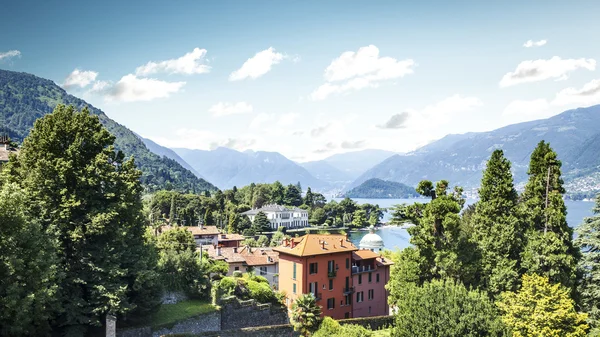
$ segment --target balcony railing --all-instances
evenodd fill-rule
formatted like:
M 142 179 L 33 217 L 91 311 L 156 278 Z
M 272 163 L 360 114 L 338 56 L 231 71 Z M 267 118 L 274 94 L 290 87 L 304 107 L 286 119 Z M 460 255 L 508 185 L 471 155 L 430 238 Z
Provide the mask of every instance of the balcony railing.
M 349 294 L 354 293 L 355 289 L 354 287 L 346 287 L 348 288 L 344 288 L 344 295 L 345 295 Z
M 328 271 L 328 276 L 329 278 L 333 278 L 336 277 L 337 273 L 337 271 L 335 270 L 331 271 Z
M 354 274 L 366 272 L 370 272 L 375 270 L 371 265 L 368 265 L 364 266 L 352 266 L 352 274 Z

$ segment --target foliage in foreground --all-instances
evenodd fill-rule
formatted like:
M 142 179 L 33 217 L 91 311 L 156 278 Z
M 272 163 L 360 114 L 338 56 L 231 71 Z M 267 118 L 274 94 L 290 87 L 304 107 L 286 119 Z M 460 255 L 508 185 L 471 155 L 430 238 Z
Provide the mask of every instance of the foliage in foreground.
M 501 321 L 496 307 L 489 299 L 485 293 L 468 289 L 463 285 L 451 280 L 434 280 L 419 286 L 409 285 L 402 299 L 397 302 L 396 325 L 393 329 L 392 336 L 397 337 L 453 337 L 457 336 L 468 337 L 478 337 L 485 336 L 494 337 L 507 336 L 505 327 Z
M 320 321 L 321 307 L 316 304 L 316 299 L 312 293 L 308 294 L 303 294 L 296 299 L 292 305 L 290 321 L 294 328 L 294 330 L 300 332 L 304 336 L 308 336 L 318 329 Z
M 374 335 L 372 331 L 365 328 L 359 325 L 350 324 L 346 325 L 341 325 L 335 320 L 330 317 L 325 317 L 322 321 L 319 328 L 312 336 L 315 337 L 371 337 Z
M 588 328 L 586 322 L 587 314 L 577 313 L 575 309 L 575 303 L 570 297 L 570 290 L 560 284 L 551 284 L 546 276 L 523 275 L 522 286 L 517 292 L 506 292 L 502 294 L 498 305 L 502 313 L 502 320 L 512 331 L 514 337 L 584 337 Z

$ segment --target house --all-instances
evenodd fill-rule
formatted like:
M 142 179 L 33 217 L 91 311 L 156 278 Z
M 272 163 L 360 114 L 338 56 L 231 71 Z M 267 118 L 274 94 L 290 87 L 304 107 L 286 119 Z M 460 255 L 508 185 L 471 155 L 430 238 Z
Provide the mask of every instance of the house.
M 243 235 L 237 234 L 220 234 L 218 237 L 218 242 L 219 246 L 224 247 L 241 247 L 242 245 L 242 241 L 246 239 Z
M 239 271 L 243 273 L 249 271 L 248 267 L 244 258 L 240 255 L 238 250 L 242 248 L 234 247 L 219 247 L 215 245 L 203 245 L 201 250 L 207 252 L 210 258 L 215 260 L 219 260 L 223 261 L 227 263 L 229 268 L 226 276 L 232 276 L 235 271 Z
M 329 316 L 336 319 L 351 318 L 353 314 L 352 305 L 352 275 L 351 270 L 352 252 L 359 250 L 343 235 L 326 235 L 308 234 L 301 237 L 283 241 L 283 245 L 274 248 L 279 254 L 279 289 L 287 294 L 286 305 L 290 308 L 295 300 L 303 294 L 313 293 L 317 300 L 317 304 L 322 307 L 322 316 Z
M 244 212 L 241 214 L 248 216 L 251 221 L 254 221 L 255 216 L 260 212 L 264 213 L 270 221 L 271 227 L 274 230 L 281 226 L 285 227 L 289 229 L 294 228 L 300 228 L 309 226 L 308 217 L 308 211 L 296 207 L 290 208 L 278 205 L 266 205 L 258 209 L 255 209 Z
M 167 231 L 173 228 L 183 228 L 192 233 L 197 246 L 204 245 L 217 245 L 220 233 L 219 229 L 215 226 L 202 226 L 162 226 L 160 229 L 161 233 Z
M 308 234 L 301 237 L 287 240 L 280 246 L 272 250 L 279 252 L 279 289 L 287 293 L 286 304 L 291 310 L 292 303 L 301 295 L 311 293 L 316 297 L 318 305 L 322 306 L 322 316 L 328 316 L 337 319 L 384 315 L 389 315 L 389 307 L 387 301 L 388 293 L 385 286 L 390 276 L 390 267 L 393 263 L 372 250 L 360 250 L 349 241 L 345 235 L 328 235 Z
M 389 260 L 370 250 L 359 250 L 352 253 L 352 284 L 355 295 L 352 310 L 352 317 L 382 316 L 390 314 L 389 305 L 387 301 L 388 292 L 385 286 L 389 280 L 390 276 L 390 267 L 393 263 Z

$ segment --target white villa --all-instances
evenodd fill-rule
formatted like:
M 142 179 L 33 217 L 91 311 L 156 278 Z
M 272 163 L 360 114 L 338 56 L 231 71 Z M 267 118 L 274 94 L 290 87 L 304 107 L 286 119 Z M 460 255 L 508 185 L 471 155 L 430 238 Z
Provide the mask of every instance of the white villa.
M 271 229 L 276 230 L 280 225 L 289 229 L 296 228 L 300 228 L 309 226 L 308 217 L 308 211 L 296 207 L 290 208 L 278 205 L 266 205 L 260 208 L 247 211 L 241 214 L 248 216 L 251 221 L 254 221 L 255 216 L 260 212 L 265 213 L 271 224 Z

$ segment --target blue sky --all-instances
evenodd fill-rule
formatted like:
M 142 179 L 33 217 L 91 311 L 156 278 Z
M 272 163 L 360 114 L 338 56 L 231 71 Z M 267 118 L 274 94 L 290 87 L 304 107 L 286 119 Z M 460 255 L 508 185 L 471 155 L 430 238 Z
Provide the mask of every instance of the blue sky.
M 297 161 L 315 160 L 337 153 L 375 147 L 405 153 L 450 133 L 491 130 L 507 124 L 551 116 L 570 108 L 600 103 L 600 77 L 597 72 L 600 50 L 595 32 L 600 31 L 599 1 L 497 1 L 376 1 L 176 1 L 94 1 L 14 1 L 3 5 L 0 18 L 0 68 L 28 72 L 55 81 L 69 92 L 104 110 L 112 119 L 165 146 L 209 149 L 217 146 L 279 152 Z

